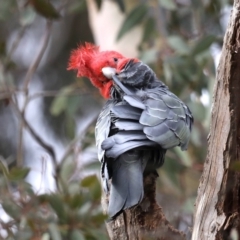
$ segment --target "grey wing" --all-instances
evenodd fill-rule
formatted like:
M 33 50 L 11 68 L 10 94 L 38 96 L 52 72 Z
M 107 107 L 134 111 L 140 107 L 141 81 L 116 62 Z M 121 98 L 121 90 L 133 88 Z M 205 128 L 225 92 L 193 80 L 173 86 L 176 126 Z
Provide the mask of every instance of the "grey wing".
M 191 126 L 193 122 L 193 118 L 191 113 L 187 106 L 176 96 L 168 90 L 168 88 L 160 81 L 158 81 L 153 71 L 146 65 L 142 63 L 137 63 L 129 62 L 125 70 L 116 77 L 116 75 L 113 79 L 116 85 L 122 90 L 124 97 L 123 97 L 126 102 L 133 107 L 142 111 L 139 122 L 143 127 L 143 132 L 149 140 L 159 144 L 162 148 L 166 149 L 178 146 L 183 150 L 187 149 L 191 130 Z
M 98 158 L 101 163 L 102 163 L 101 168 L 101 172 L 103 188 L 104 188 L 105 192 L 109 192 L 108 179 L 110 178 L 107 164 L 107 160 L 105 156 L 105 149 L 102 148 L 102 144 L 109 136 L 111 128 L 111 118 L 112 120 L 111 113 L 111 109 L 116 103 L 116 101 L 112 100 L 108 100 L 102 110 L 97 120 L 96 126 L 95 129 L 95 134 L 96 144 L 98 152 Z
M 103 162 L 104 153 L 105 155 L 105 150 L 103 150 L 101 146 L 103 141 L 108 138 L 110 132 L 111 124 L 111 118 L 110 111 L 112 107 L 116 104 L 116 102 L 112 100 L 108 100 L 110 101 L 107 101 L 100 114 L 97 120 L 96 126 L 95 129 L 95 134 L 96 144 L 98 152 L 98 157 L 99 161 Z
M 193 122 L 193 118 L 191 113 L 188 107 L 176 96 L 172 93 L 166 89 L 151 89 L 146 92 L 145 100 L 141 100 L 138 96 L 139 101 L 145 105 L 145 108 L 142 112 L 139 122 L 143 126 L 143 131 L 147 138 L 159 144 L 162 148 L 167 149 L 177 146 L 180 146 L 182 150 L 186 150 L 187 148 L 190 137 L 191 127 Z M 137 97 L 128 96 L 124 98 L 130 105 L 137 106 L 136 101 Z
M 140 118 L 143 110 L 130 105 L 126 102 L 120 102 L 111 109 L 111 116 L 117 120 L 113 122 L 113 128 L 117 128 L 117 133 L 107 138 L 102 144 L 102 148 L 106 150 L 105 155 L 110 158 L 117 158 L 122 154 L 127 151 L 138 147 L 147 146 L 157 146 L 157 144 L 149 139 L 148 139 L 146 135 L 143 131 L 143 127 L 141 123 L 138 122 Z

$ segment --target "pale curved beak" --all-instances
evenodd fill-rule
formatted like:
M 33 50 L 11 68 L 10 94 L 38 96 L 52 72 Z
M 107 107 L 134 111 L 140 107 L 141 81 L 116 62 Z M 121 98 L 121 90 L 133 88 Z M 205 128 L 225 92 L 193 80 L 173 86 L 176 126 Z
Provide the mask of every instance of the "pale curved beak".
M 102 72 L 105 77 L 109 79 L 112 79 L 112 76 L 116 74 L 116 69 L 111 67 L 104 67 L 103 69 L 102 67 Z

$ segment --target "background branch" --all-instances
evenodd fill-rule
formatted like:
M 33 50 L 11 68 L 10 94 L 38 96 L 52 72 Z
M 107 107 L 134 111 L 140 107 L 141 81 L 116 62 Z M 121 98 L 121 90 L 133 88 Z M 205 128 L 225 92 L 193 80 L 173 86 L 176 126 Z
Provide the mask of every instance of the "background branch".
M 46 49 L 47 47 L 50 36 L 52 23 L 51 21 L 47 21 L 46 25 L 45 34 L 44 32 L 43 42 L 39 52 L 35 60 L 29 68 L 26 74 L 23 84 L 23 88 L 25 97 L 22 109 L 18 110 L 21 111 L 22 119 L 25 119 L 25 113 L 28 102 L 28 89 L 29 85 L 34 73 L 39 65 Z M 24 122 L 20 121 L 19 129 L 18 144 L 17 164 L 18 166 L 22 166 L 23 160 L 23 136 Z M 14 105 L 19 108 L 18 104 Z

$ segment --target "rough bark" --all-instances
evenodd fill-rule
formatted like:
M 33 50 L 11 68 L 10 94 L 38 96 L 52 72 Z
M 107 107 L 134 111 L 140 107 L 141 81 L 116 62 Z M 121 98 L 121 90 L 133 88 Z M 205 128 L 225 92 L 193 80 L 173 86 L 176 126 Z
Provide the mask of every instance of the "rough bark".
M 118 216 L 115 220 L 107 222 L 107 229 L 111 240 L 142 240 L 146 239 L 150 240 L 182 240 L 186 239 L 183 233 L 175 229 L 170 224 L 165 217 L 161 207 L 157 203 L 155 198 L 156 188 L 156 174 L 152 173 L 144 177 L 144 188 L 145 194 L 142 203 L 130 209 L 125 211 Z M 108 196 L 104 195 L 102 202 L 103 206 L 106 211 L 108 202 Z
M 229 24 L 225 35 L 221 58 L 217 73 L 214 96 L 211 120 L 211 126 L 208 151 L 198 192 L 198 196 L 196 202 L 195 217 L 195 221 L 193 229 L 192 240 L 217 239 L 228 239 L 232 231 L 235 227 L 240 237 L 240 174 L 235 168 L 240 166 L 240 0 L 235 0 Z

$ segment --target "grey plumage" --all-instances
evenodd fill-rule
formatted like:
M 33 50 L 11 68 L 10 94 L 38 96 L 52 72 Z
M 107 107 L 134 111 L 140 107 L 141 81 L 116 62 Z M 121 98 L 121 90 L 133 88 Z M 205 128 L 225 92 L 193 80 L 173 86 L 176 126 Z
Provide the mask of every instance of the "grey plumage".
M 120 130 L 143 130 L 143 125 L 138 122 L 135 121 L 135 122 L 127 120 L 118 120 L 115 124 L 116 127 Z
M 146 160 L 142 159 L 138 151 L 134 151 L 134 150 L 121 155 L 113 162 L 112 169 L 112 184 L 110 193 L 109 210 L 108 212 L 111 217 L 116 215 L 119 211 L 119 208 L 123 210 L 140 203 L 144 194 L 143 189 L 143 172 L 146 164 Z
M 141 202 L 143 195 L 143 171 L 154 171 L 163 164 L 166 150 L 176 146 L 180 146 L 182 150 L 186 150 L 188 145 L 193 119 L 192 115 L 189 109 L 179 98 L 169 91 L 167 87 L 160 81 L 157 78 L 154 72 L 146 65 L 141 62 L 134 63 L 130 61 L 121 72 L 113 77 L 114 84 L 111 90 L 111 94 L 112 98 L 108 100 L 98 119 L 96 127 L 96 141 L 98 149 L 98 155 L 99 159 L 102 163 L 102 173 L 104 190 L 109 191 L 108 180 L 112 178 L 108 212 L 111 219 L 124 209 L 129 208 Z

